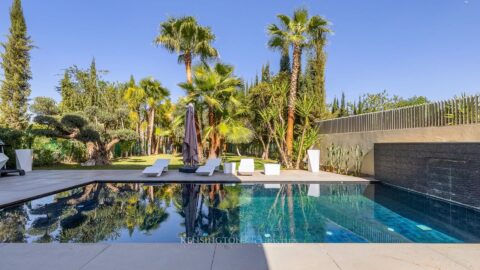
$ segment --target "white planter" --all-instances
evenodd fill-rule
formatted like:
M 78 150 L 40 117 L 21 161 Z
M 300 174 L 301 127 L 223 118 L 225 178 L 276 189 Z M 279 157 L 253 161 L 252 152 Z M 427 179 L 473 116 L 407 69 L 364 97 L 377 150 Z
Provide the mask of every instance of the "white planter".
M 236 163 L 234 162 L 225 162 L 223 166 L 224 170 L 224 174 L 229 174 L 236 175 Z
M 318 173 L 320 170 L 320 150 L 307 150 L 308 158 L 308 170 L 313 173 Z
M 267 175 L 280 175 L 280 164 L 264 164 L 264 174 Z
M 33 157 L 33 150 L 31 149 L 17 149 L 16 151 L 15 149 L 16 155 L 16 165 L 17 169 L 21 169 L 25 171 L 25 172 L 29 172 L 32 171 Z

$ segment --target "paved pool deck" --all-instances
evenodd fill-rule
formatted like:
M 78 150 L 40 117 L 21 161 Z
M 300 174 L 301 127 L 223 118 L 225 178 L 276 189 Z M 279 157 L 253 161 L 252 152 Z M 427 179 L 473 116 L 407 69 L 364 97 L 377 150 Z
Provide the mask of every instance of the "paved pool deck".
M 355 270 L 440 269 L 480 269 L 480 245 L 476 244 L 300 244 L 293 243 L 283 244 L 115 244 L 0 244 L 0 270 L 47 269 L 118 270 L 129 269 L 173 269 L 177 270 L 188 269 L 232 269 L 265 270 L 289 269 Z M 126 170 L 59 170 L 57 171 L 33 171 L 22 177 L 17 176 L 0 178 L 0 205 L 6 205 L 22 200 L 96 181 L 206 182 L 290 182 L 294 181 L 307 182 L 367 182 L 374 179 L 344 176 L 323 172 L 316 174 L 303 171 L 282 171 L 282 176 L 266 176 L 258 172 L 251 176 L 234 176 L 217 173 L 210 177 L 203 177 L 182 174 L 171 170 L 160 178 L 148 178 L 141 176 L 140 171 Z
M 133 182 L 137 181 L 142 182 L 197 182 L 201 183 L 216 182 L 318 182 L 362 182 L 375 181 L 370 178 L 362 178 L 350 176 L 339 175 L 327 172 L 311 173 L 307 171 L 295 170 L 288 170 L 282 171 L 280 176 L 267 176 L 258 170 L 251 176 L 245 176 L 227 175 L 216 171 L 212 176 L 200 176 L 193 174 L 186 174 L 173 170 L 164 173 L 159 177 L 149 177 L 143 176 L 139 170 L 36 170 L 27 173 L 25 176 L 9 176 L 0 178 L 0 207 L 26 199 L 51 193 L 96 181 L 99 182 Z
M 480 250 L 479 245 L 383 244 L 211 244 L 55 244 L 0 244 L 0 269 L 10 270 L 50 270 L 54 269 L 69 270 L 73 269 L 90 270 L 153 270 L 164 269 L 181 270 L 185 269 L 206 270 L 312 270 L 316 269 L 327 270 L 397 270 L 446 269 L 451 270 L 480 269 Z

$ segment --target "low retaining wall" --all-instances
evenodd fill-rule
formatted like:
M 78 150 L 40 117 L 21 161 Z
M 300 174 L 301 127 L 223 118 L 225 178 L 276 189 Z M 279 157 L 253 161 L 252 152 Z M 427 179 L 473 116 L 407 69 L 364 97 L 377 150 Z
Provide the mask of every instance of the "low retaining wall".
M 418 192 L 450 201 L 466 205 L 480 209 L 480 143 L 376 143 L 374 147 L 374 162 L 375 178 L 387 184 L 389 184 L 413 191 Z
M 420 128 L 393 130 L 347 133 L 326 134 L 321 136 L 321 141 L 320 145 L 321 153 L 321 163 L 325 165 L 326 159 L 327 147 L 332 144 L 349 147 L 359 145 L 363 150 L 365 154 L 362 167 L 362 173 L 370 175 L 374 175 L 374 153 L 373 149 L 375 143 L 401 143 L 422 142 L 426 143 L 435 142 L 480 142 L 480 124 L 471 124 L 473 125 L 451 126 Z

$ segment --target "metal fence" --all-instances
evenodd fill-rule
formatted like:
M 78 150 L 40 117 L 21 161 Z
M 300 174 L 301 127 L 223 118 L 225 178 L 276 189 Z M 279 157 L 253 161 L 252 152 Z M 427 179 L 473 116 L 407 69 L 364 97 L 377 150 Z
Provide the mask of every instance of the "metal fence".
M 431 103 L 371 113 L 320 121 L 318 122 L 321 134 L 344 133 L 391 130 L 417 128 L 447 126 L 475 124 L 480 124 L 480 110 L 479 95 L 467 96 L 450 100 Z

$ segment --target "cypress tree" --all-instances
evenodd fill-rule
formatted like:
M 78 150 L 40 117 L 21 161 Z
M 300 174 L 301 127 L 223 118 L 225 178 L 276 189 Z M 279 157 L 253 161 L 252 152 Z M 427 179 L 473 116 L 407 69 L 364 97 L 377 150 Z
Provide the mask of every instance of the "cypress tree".
M 270 82 L 270 67 L 268 63 L 263 67 L 262 65 L 262 76 L 261 81 L 264 82 Z
M 314 57 L 310 57 L 307 61 L 307 66 L 305 72 L 305 80 L 306 86 L 309 90 L 310 96 L 316 100 L 318 105 L 315 107 L 314 114 L 316 118 L 321 119 L 324 117 L 326 112 L 327 112 L 325 96 L 324 77 L 320 67 L 321 65 L 318 64 L 318 60 Z
M 320 51 L 316 51 L 316 57 L 312 64 L 314 65 L 315 75 L 315 85 L 318 92 L 318 96 L 319 104 L 321 104 L 321 106 L 319 106 L 319 113 L 322 117 L 323 116 L 326 110 L 326 104 L 325 106 L 326 99 L 325 76 L 325 74 L 326 56 L 322 46 Z
M 332 108 L 331 113 L 333 114 L 337 113 L 339 105 L 338 102 L 338 100 L 335 96 L 334 99 L 332 103 Z
M 72 83 L 70 72 L 66 70 L 58 88 L 58 92 L 60 93 L 61 97 L 60 109 L 63 113 L 70 112 L 75 112 L 79 110 L 79 108 L 77 105 L 77 97 L 73 82 Z
M 130 75 L 130 78 L 128 83 L 128 87 L 132 87 L 132 88 L 136 86 L 135 79 L 133 75 Z
M 364 102 L 360 96 L 359 99 L 357 109 L 357 114 L 359 114 L 359 115 L 364 113 Z
M 340 106 L 339 116 L 341 117 L 348 116 L 348 113 L 346 107 L 346 103 L 345 96 L 344 92 L 342 92 L 342 96 Z
M 90 66 L 88 83 L 86 91 L 87 91 L 88 106 L 98 106 L 98 96 L 99 92 L 98 85 L 97 80 L 98 82 L 98 77 L 97 72 L 95 58 L 93 58 Z
M 24 129 L 28 126 L 29 116 L 27 113 L 28 102 L 28 98 L 31 92 L 29 80 L 31 79 L 30 60 L 30 51 L 33 47 L 31 39 L 27 33 L 27 28 L 20 0 L 14 0 L 13 4 L 10 10 L 10 20 L 11 24 L 9 30 L 9 34 L 6 42 L 1 44 L 4 50 L 1 54 L 2 61 L 1 65 L 3 69 L 4 77 L 0 90 L 0 107 L 2 123 L 7 127 L 17 129 Z

